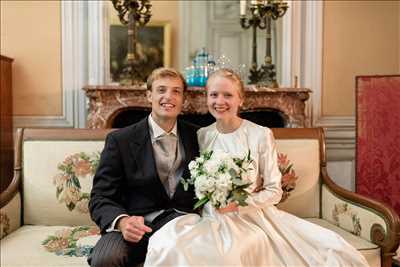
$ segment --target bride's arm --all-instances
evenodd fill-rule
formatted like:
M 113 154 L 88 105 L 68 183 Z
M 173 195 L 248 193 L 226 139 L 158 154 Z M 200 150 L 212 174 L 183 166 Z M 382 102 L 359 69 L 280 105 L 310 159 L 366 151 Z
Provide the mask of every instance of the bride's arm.
M 259 169 L 259 179 L 263 178 L 263 190 L 251 194 L 247 200 L 248 206 L 243 207 L 239 207 L 239 211 L 248 209 L 252 207 L 260 208 L 277 204 L 280 200 L 282 196 L 281 179 L 281 174 L 278 167 L 276 144 L 271 130 L 266 128 L 266 133 L 263 138 L 259 141 L 259 151 L 258 149 L 259 157 L 258 167 Z

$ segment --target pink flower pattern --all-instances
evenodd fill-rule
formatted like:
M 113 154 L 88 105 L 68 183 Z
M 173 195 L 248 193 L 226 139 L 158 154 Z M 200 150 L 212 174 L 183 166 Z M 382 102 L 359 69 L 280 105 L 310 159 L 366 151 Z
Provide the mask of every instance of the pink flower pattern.
M 278 166 L 280 171 L 282 175 L 282 182 L 281 180 L 283 193 L 282 196 L 281 203 L 288 199 L 290 195 L 291 191 L 295 189 L 298 178 L 293 168 L 293 164 L 288 160 L 287 155 L 286 155 L 282 153 L 278 153 Z
M 63 229 L 57 232 L 53 235 L 48 236 L 42 243 L 42 244 L 48 252 L 54 253 L 60 256 L 74 256 L 79 257 L 88 256 L 92 250 L 93 246 L 87 245 L 82 246 L 78 245 L 78 240 L 84 237 L 91 236 L 95 236 L 100 234 L 99 228 L 95 226 L 78 226 L 80 227 L 69 228 Z
M 89 156 L 87 153 L 81 152 L 66 157 L 61 164 L 57 165 L 60 172 L 53 177 L 53 183 L 56 187 L 56 197 L 60 203 L 65 203 L 66 207 L 71 211 L 74 209 L 81 213 L 88 213 L 89 192 L 82 192 L 81 188 L 80 179 L 85 179 L 89 175 L 94 175 L 98 165 L 100 156 L 99 151 Z
M 9 234 L 10 228 L 10 220 L 6 213 L 2 211 L 0 211 L 0 236 L 3 237 Z

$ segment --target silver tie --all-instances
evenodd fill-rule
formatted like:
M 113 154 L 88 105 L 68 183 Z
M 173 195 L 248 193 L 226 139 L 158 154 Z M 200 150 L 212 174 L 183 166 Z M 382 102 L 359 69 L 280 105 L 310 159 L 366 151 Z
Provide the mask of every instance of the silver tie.
M 176 136 L 172 134 L 162 135 L 156 139 L 155 148 L 155 152 L 157 170 L 159 175 L 160 179 L 171 198 L 171 196 L 175 190 L 176 184 L 176 180 L 174 176 L 174 167 L 177 157 L 177 144 L 178 140 Z

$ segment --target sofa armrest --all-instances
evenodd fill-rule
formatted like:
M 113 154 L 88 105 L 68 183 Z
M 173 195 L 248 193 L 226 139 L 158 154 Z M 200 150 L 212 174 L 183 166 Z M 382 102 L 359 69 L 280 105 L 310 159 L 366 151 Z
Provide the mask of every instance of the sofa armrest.
M 5 206 L 1 207 L 0 212 L 0 239 L 1 239 L 17 229 L 21 226 L 21 197 L 20 193 L 17 193 Z
M 14 162 L 14 176 L 11 182 L 8 186 L 4 191 L 0 193 L 0 238 L 1 238 L 15 230 L 22 225 L 22 216 L 21 183 L 22 168 L 21 167 L 21 153 L 15 153 Z M 17 136 L 14 149 L 19 152 L 21 151 L 22 141 L 22 137 L 24 129 L 17 129 Z
M 395 255 L 400 239 L 400 220 L 397 214 L 393 209 L 382 203 L 369 198 L 347 190 L 336 185 L 329 176 L 324 165 L 321 169 L 322 180 L 321 197 L 321 217 L 352 233 L 372 242 L 380 246 L 382 250 L 382 266 L 391 266 L 391 258 Z

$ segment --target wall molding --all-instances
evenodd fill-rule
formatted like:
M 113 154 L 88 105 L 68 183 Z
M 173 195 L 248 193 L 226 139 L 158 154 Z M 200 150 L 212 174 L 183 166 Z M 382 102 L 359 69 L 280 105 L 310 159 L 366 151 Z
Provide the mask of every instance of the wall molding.
M 77 127 L 77 121 L 76 108 L 79 101 L 77 94 L 74 89 L 77 83 L 77 76 L 81 68 L 80 64 L 78 64 L 79 56 L 79 51 L 77 48 L 79 41 L 75 36 L 80 33 L 79 27 L 77 27 L 81 20 L 81 16 L 79 16 L 82 11 L 80 7 L 81 3 L 79 2 L 67 1 L 61 1 L 61 32 L 62 46 L 61 50 L 62 78 L 62 115 L 58 116 L 13 116 L 14 128 L 27 127 Z
M 61 8 L 61 35 L 62 43 L 61 47 L 62 81 L 62 114 L 59 116 L 13 116 L 14 128 L 23 127 L 64 127 L 85 128 L 87 116 L 87 101 L 84 90 L 82 90 L 83 86 L 90 84 L 104 84 L 107 78 L 108 60 L 108 16 L 107 3 L 99 0 L 93 1 L 80 1 L 66 0 L 60 2 Z
M 323 48 L 324 4 L 322 1 L 289 1 L 290 12 L 284 16 L 283 23 L 284 31 L 291 32 L 283 34 L 284 43 L 289 43 L 290 47 L 284 46 L 282 58 L 286 59 L 284 65 L 286 70 L 285 74 L 290 73 L 290 77 L 283 76 L 286 81 L 291 81 L 292 86 L 294 83 L 294 76 L 298 77 L 299 87 L 311 88 L 312 93 L 306 107 L 306 112 L 309 117 L 314 127 L 323 127 L 325 131 L 327 152 L 328 159 L 334 161 L 353 161 L 355 150 L 355 116 L 327 116 L 322 113 L 322 101 Z

